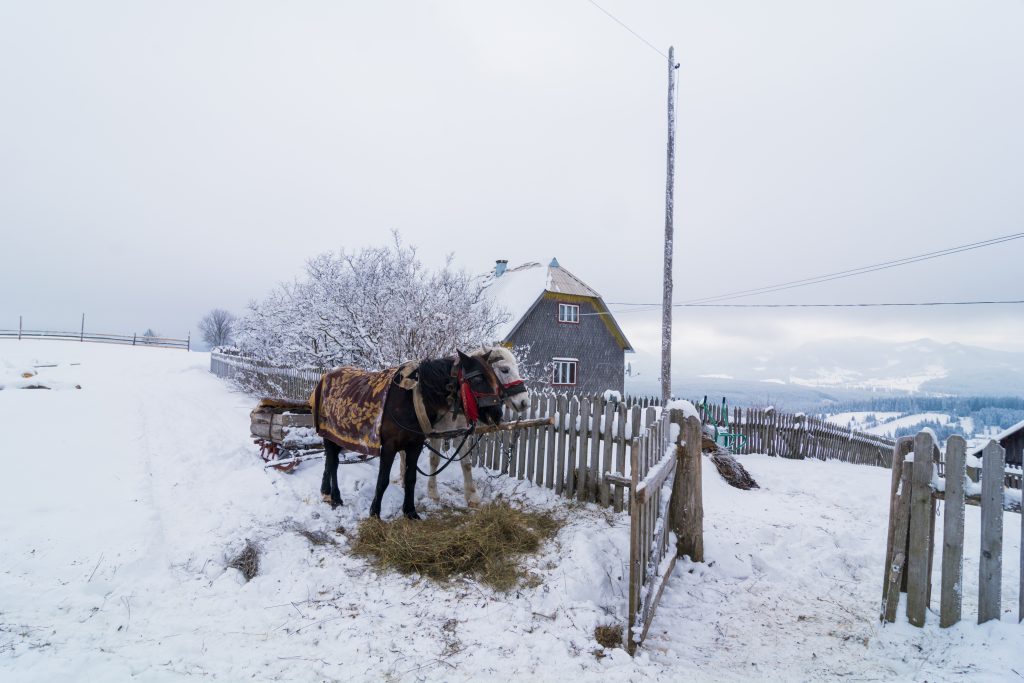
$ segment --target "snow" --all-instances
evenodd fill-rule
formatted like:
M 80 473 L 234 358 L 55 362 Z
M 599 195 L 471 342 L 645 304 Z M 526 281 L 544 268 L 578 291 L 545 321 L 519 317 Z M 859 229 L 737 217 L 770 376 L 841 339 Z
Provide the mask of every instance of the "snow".
M 670 410 L 682 410 L 685 418 L 694 417 L 700 419 L 700 415 L 693 403 L 687 400 L 673 400 L 667 404 L 666 408 Z
M 0 368 L 30 368 L 42 359 L 57 367 L 37 369 L 42 380 L 82 385 L 75 391 L 0 391 L 3 473 L 0 495 L 0 681 L 217 679 L 222 680 L 710 680 L 938 680 L 963 677 L 978 681 L 1009 681 L 1021 667 L 1016 580 L 1003 582 L 1004 620 L 976 626 L 978 509 L 967 508 L 963 623 L 940 631 L 935 617 L 921 630 L 900 621 L 881 629 L 877 620 L 890 476 L 884 469 L 840 463 L 740 456 L 762 488 L 751 492 L 732 489 L 706 466 L 703 492 L 707 565 L 678 561 L 647 640 L 634 659 L 617 648 L 595 658 L 594 626 L 625 619 L 629 518 L 587 505 L 568 505 L 546 489 L 474 472 L 485 502 L 500 495 L 525 505 L 550 508 L 569 516 L 569 524 L 527 565 L 540 584 L 499 595 L 469 578 L 440 586 L 424 579 L 376 571 L 347 551 L 349 535 L 368 510 L 377 464 L 344 465 L 339 474 L 344 506 L 333 512 L 319 501 L 320 463 L 304 463 L 291 475 L 264 469 L 247 432 L 253 398 L 234 391 L 209 373 L 207 353 L 42 341 L 1 341 Z M 225 562 L 249 538 L 263 547 L 261 573 L 248 583 Z M 462 498 L 461 472 L 452 467 L 440 477 L 441 505 L 458 505 Z M 1019 515 L 1004 523 L 1004 551 L 1009 559 L 1019 553 Z M 329 533 L 338 546 L 312 546 L 295 532 L 296 526 Z M 402 492 L 392 485 L 383 499 L 385 520 L 398 515 Z M 420 514 L 436 510 L 419 484 Z
M 497 326 L 495 333 L 497 337 L 496 341 L 503 341 L 511 332 L 514 327 L 544 293 L 548 286 L 548 267 L 538 262 L 531 262 L 507 270 L 499 277 L 490 276 L 485 291 L 490 298 L 505 309 L 510 315 L 509 320 Z
M 1024 429 L 1024 421 L 1021 421 L 993 436 L 986 438 L 982 444 L 974 448 L 970 449 L 969 454 L 979 456 L 990 441 L 996 441 L 997 443 L 1010 436 L 1022 429 Z

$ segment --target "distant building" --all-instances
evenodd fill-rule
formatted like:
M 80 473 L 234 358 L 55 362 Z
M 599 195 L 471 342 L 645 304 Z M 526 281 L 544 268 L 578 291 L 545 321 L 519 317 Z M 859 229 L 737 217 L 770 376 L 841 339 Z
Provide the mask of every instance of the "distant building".
M 487 291 L 494 301 L 508 310 L 513 317 L 498 330 L 499 340 L 508 346 L 529 346 L 528 364 L 539 367 L 547 379 L 545 386 L 560 390 L 589 394 L 613 390 L 623 392 L 625 363 L 624 353 L 634 351 L 599 294 L 553 259 L 547 266 L 532 261 L 509 269 L 507 260 L 498 260 L 488 279 Z
M 1024 459 L 1024 422 L 1023 420 L 993 437 L 985 439 L 984 445 L 975 448 L 971 450 L 969 454 L 980 458 L 985 445 L 991 440 L 996 440 L 1005 450 L 1005 463 L 1021 467 Z

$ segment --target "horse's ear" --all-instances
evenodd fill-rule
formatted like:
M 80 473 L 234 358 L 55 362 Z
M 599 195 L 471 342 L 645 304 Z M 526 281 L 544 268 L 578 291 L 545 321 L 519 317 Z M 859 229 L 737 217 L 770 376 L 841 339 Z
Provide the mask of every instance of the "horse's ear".
M 458 359 L 459 357 L 460 364 L 464 365 L 470 360 L 468 356 L 461 350 L 457 348 Z

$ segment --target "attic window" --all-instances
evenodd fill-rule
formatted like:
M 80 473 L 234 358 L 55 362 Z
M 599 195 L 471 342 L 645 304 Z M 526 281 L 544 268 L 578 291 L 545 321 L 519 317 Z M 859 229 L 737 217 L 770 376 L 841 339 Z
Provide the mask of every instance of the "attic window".
M 553 372 L 552 385 L 576 385 L 577 381 L 577 375 L 578 361 L 566 359 L 553 359 Z
M 564 304 L 560 303 L 558 310 L 558 322 L 579 324 L 580 320 L 579 305 L 569 304 Z

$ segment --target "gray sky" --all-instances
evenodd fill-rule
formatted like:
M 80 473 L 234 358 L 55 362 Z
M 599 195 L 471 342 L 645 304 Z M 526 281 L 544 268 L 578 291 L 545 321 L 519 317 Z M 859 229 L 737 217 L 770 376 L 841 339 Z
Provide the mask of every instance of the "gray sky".
M 131 332 L 153 327 L 168 335 L 185 335 L 209 307 L 241 309 L 320 251 L 381 244 L 396 227 L 432 266 L 453 250 L 459 266 L 483 271 L 498 257 L 516 262 L 554 257 L 613 302 L 659 301 L 665 158 L 665 60 L 584 0 L 493 2 L 18 2 L 0 0 L 0 228 L 5 259 L 0 274 L 0 325 L 75 328 L 81 311 L 94 331 Z M 849 268 L 1024 230 L 1024 3 L 1019 0 L 842 2 L 633 2 L 602 0 L 601 4 L 662 49 L 674 43 L 680 67 L 677 169 L 677 300 Z M 680 311 L 675 318 L 684 350 L 793 346 L 822 336 L 923 337 L 1024 351 L 1024 309 L 1017 307 L 894 311 Z M 749 299 L 760 302 L 834 302 L 1022 298 L 1023 241 L 810 288 Z M 632 313 L 618 318 L 637 348 L 657 349 L 658 315 Z

